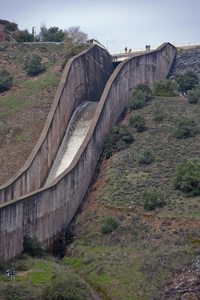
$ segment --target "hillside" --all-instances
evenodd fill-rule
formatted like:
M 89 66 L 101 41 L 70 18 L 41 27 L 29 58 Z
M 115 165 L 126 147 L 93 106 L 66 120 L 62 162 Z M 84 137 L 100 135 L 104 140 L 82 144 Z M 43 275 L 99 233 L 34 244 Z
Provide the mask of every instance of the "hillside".
M 199 233 L 200 223 L 200 197 L 189 197 L 174 188 L 172 181 L 176 164 L 185 157 L 192 158 L 199 157 L 200 134 L 187 139 L 176 139 L 172 134 L 175 118 L 183 114 L 194 117 L 199 125 L 200 117 L 200 104 L 196 105 L 188 104 L 187 99 L 173 97 L 169 98 L 157 97 L 140 110 L 135 112 L 145 117 L 149 129 L 141 134 L 130 128 L 135 140 L 128 149 L 120 151 L 110 159 L 100 161 L 93 182 L 72 226 L 75 233 L 75 240 L 68 249 L 66 261 L 87 280 L 97 284 L 102 288 L 107 296 L 103 299 L 198 299 L 199 287 L 199 254 L 200 237 Z M 140 196 L 143 190 L 153 188 L 158 188 L 163 192 L 166 203 L 164 207 L 148 212 L 143 208 Z M 155 161 L 148 165 L 138 163 L 137 159 L 140 148 L 145 145 L 150 146 L 155 156 Z M 157 101 L 164 107 L 165 116 L 164 121 L 158 124 L 152 120 L 152 112 Z M 111 234 L 102 234 L 101 229 L 109 217 L 113 217 L 119 226 Z M 128 114 L 123 122 L 128 125 Z
M 0 42 L 13 42 L 15 41 L 15 37 L 18 33 L 20 31 L 16 28 L 14 28 L 18 26 L 14 23 L 8 22 L 10 21 L 0 19 Z
M 70 227 L 70 239 L 66 255 L 61 262 L 68 268 L 74 271 L 99 295 L 100 299 L 120 299 L 153 300 L 170 299 L 195 300 L 199 299 L 200 272 L 200 258 L 199 254 L 200 238 L 199 230 L 200 226 L 200 197 L 189 197 L 174 188 L 172 180 L 176 164 L 184 158 L 199 158 L 200 131 L 200 104 L 189 104 L 186 97 L 156 97 L 140 110 L 127 113 L 122 122 L 128 126 L 135 140 L 128 148 L 115 154 L 109 159 L 101 158 L 86 196 Z M 2 58 L 0 67 L 5 66 L 15 78 L 14 85 L 10 91 L 0 94 L 0 136 L 1 140 L 0 149 L 1 168 L 0 173 L 2 184 L 21 167 L 28 156 L 39 136 L 49 110 L 61 76 L 61 65 L 65 57 L 64 49 L 60 46 L 50 45 L 24 45 L 4 43 L 0 45 Z M 15 290 L 21 293 L 18 299 L 24 299 L 37 297 L 46 282 L 57 275 L 53 269 L 60 268 L 45 261 L 32 263 L 32 269 L 22 270 L 14 286 Z M 171 76 L 190 69 L 199 74 L 198 62 L 199 48 L 179 51 Z M 172 134 L 176 118 L 183 115 L 192 116 L 198 124 L 198 130 L 197 134 L 186 139 L 176 139 Z M 152 187 L 160 189 L 164 193 L 165 205 L 153 211 L 144 210 L 140 196 L 143 191 Z M 39 76 L 33 77 L 27 76 L 23 70 L 23 62 L 30 57 L 32 53 L 37 53 L 42 56 L 47 66 L 47 71 Z M 150 146 L 156 159 L 151 164 L 145 165 L 139 164 L 137 160 L 139 152 L 143 146 Z M 131 114 L 139 114 L 145 118 L 147 129 L 141 133 L 129 126 L 129 119 Z M 164 118 L 162 122 L 158 123 L 153 120 L 153 114 L 155 103 L 159 103 L 164 113 Z M 114 221 L 113 230 L 109 233 L 102 232 L 102 227 L 108 226 L 111 217 Z M 20 264 L 14 262 L 13 266 L 30 265 L 29 259 L 21 258 Z M 32 292 L 25 295 L 26 286 Z M 91 299 L 99 299 L 96 295 Z M 177 63 L 180 58 L 182 63 Z
M 108 159 L 102 157 L 97 167 L 94 177 L 87 194 L 80 208 L 71 225 L 71 229 L 74 235 L 74 241 L 68 247 L 65 261 L 101 295 L 102 299 L 174 299 L 195 300 L 199 299 L 200 259 L 199 253 L 200 239 L 200 197 L 190 197 L 180 191 L 175 189 L 172 180 L 177 163 L 181 162 L 183 158 L 199 158 L 200 131 L 200 102 L 196 105 L 189 104 L 186 97 L 156 97 L 140 110 L 134 111 L 130 115 L 139 114 L 145 118 L 148 130 L 141 133 L 129 126 L 130 113 L 127 114 L 122 122 L 128 126 L 135 140 L 128 149 L 122 150 Z M 190 69 L 199 74 L 199 48 L 179 51 L 170 77 Z M 177 139 L 172 134 L 176 121 L 179 116 L 193 117 L 198 125 L 198 134 L 187 139 Z M 161 190 L 164 196 L 165 202 L 164 206 L 153 211 L 148 211 L 143 208 L 141 197 L 143 191 L 153 187 Z M 151 147 L 155 158 L 154 162 L 147 165 L 138 163 L 137 159 L 139 152 L 143 146 Z M 153 112 L 158 102 L 164 113 L 164 120 L 159 124 L 153 120 Z M 112 232 L 107 234 L 101 232 L 103 227 L 108 226 L 111 217 L 117 224 L 117 228 L 113 227 Z
M 0 44 L 0 68 L 4 68 L 14 77 L 12 89 L 0 93 L 0 178 L 0 185 L 4 183 L 22 167 L 32 150 L 39 137 L 47 117 L 53 99 L 60 81 L 62 71 L 61 66 L 65 59 L 66 55 L 63 45 L 37 44 L 22 44 L 5 42 Z M 23 68 L 25 61 L 31 59 L 33 54 L 39 55 L 46 67 L 46 71 L 37 76 L 27 76 Z

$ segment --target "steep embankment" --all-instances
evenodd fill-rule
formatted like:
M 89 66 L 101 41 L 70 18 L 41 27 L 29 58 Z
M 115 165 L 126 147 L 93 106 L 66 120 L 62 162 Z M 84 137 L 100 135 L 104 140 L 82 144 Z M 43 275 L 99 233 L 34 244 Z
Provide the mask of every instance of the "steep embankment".
M 141 133 L 130 127 L 128 120 L 130 116 L 128 113 L 123 121 L 129 128 L 136 139 L 129 148 L 121 151 L 108 160 L 101 159 L 96 169 L 96 173 L 83 203 L 71 226 L 75 235 L 75 239 L 68 249 L 67 256 L 64 260 L 73 268 L 102 295 L 107 299 L 174 299 L 195 300 L 199 299 L 199 280 L 200 270 L 199 266 L 200 224 L 200 197 L 188 197 L 181 192 L 174 189 L 172 180 L 176 164 L 184 158 L 200 158 L 199 149 L 200 137 L 199 133 L 187 139 L 176 139 L 172 133 L 177 117 L 184 115 L 195 118 L 199 129 L 200 119 L 200 102 L 196 105 L 189 104 L 186 97 L 182 98 L 177 97 L 169 98 L 157 97 L 149 102 L 146 106 L 132 114 L 138 114 L 145 118 L 147 129 Z M 142 192 L 150 187 L 154 187 L 162 191 L 167 205 L 152 212 L 147 212 L 142 206 L 140 197 Z M 177 60 L 182 59 L 178 69 L 176 62 L 172 75 L 190 69 L 199 64 L 199 59 L 194 56 L 191 61 L 191 53 L 199 53 L 199 49 L 189 50 L 189 62 L 187 62 L 187 51 L 181 52 L 177 55 Z M 148 165 L 139 164 L 137 160 L 139 152 L 143 146 L 150 146 L 155 156 L 155 161 Z M 155 103 L 159 103 L 164 113 L 164 118 L 162 122 L 156 123 L 152 116 L 155 108 Z M 114 228 L 110 234 L 102 234 L 104 226 Z M 112 225 L 112 221 L 108 222 L 110 217 L 114 218 L 117 228 Z M 195 69 L 198 74 L 199 69 Z
M 63 45 L 34 44 L 0 43 L 0 68 L 5 68 L 13 77 L 13 87 L 8 91 L 0 93 L 0 178 L 0 185 L 4 183 L 15 174 L 23 166 L 39 137 L 42 130 L 59 84 L 62 73 L 61 67 L 66 55 Z M 46 71 L 38 76 L 27 76 L 23 68 L 24 62 L 32 57 L 33 53 L 39 55 L 46 67 Z

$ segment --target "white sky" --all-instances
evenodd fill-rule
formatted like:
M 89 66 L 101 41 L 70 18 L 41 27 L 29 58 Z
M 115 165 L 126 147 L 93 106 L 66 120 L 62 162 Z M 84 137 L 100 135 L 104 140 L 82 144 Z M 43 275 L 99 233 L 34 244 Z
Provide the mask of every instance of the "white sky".
M 28 29 L 31 34 L 33 25 L 36 25 L 36 33 L 39 33 L 41 25 L 45 24 L 47 28 L 55 26 L 63 30 L 73 26 L 79 26 L 80 30 L 88 34 L 89 39 L 96 38 L 111 51 L 123 50 L 126 47 L 134 49 L 139 48 L 143 48 L 147 44 L 154 46 L 159 46 L 164 42 L 179 43 L 200 42 L 200 0 L 102 0 L 26 0 L 0 0 L 0 19 L 2 19 L 17 23 L 20 30 Z

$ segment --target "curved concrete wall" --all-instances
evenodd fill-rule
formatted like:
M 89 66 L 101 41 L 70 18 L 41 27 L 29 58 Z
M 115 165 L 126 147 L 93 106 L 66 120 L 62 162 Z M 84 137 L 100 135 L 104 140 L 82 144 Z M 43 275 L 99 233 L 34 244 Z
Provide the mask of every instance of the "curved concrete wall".
M 136 55 L 122 62 L 115 70 L 108 81 L 104 90 L 87 136 L 71 164 L 51 185 L 30 194 L 4 204 L 0 205 L 0 252 L 5 260 L 12 258 L 22 251 L 24 235 L 32 236 L 36 235 L 40 240 L 49 244 L 61 231 L 62 226 L 69 224 L 82 200 L 86 192 L 101 153 L 101 146 L 102 136 L 109 131 L 111 127 L 117 120 L 124 109 L 126 104 L 129 100 L 132 89 L 140 82 L 148 82 L 152 84 L 154 80 L 164 79 L 167 76 L 176 53 L 176 48 L 169 43 L 165 43 L 155 51 L 150 52 L 142 55 Z
M 91 47 L 73 58 L 68 62 L 63 73 L 62 78 L 55 97 L 49 114 L 40 138 L 23 168 L 12 178 L 0 188 L 0 204 L 11 200 L 38 189 L 42 186 L 45 178 L 58 149 L 72 114 L 79 104 L 84 101 L 99 101 L 104 88 L 107 81 L 113 71 L 112 60 L 108 52 L 96 45 Z

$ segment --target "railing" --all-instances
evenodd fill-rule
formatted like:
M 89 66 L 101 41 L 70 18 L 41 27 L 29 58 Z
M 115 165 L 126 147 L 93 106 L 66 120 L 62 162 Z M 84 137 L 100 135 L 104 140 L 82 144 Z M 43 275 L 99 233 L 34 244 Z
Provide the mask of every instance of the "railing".
M 113 51 L 109 52 L 110 54 L 114 56 L 115 55 L 120 55 L 129 54 L 137 52 L 144 52 L 149 51 L 145 48 L 147 47 L 145 47 L 141 48 L 131 49 L 131 51 L 128 50 L 126 53 L 125 50 Z M 190 43 L 177 43 L 179 44 L 173 43 L 173 44 L 176 48 L 193 47 L 200 45 L 200 42 L 192 42 Z M 157 46 L 150 46 L 150 50 L 154 50 L 159 47 Z

